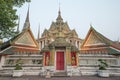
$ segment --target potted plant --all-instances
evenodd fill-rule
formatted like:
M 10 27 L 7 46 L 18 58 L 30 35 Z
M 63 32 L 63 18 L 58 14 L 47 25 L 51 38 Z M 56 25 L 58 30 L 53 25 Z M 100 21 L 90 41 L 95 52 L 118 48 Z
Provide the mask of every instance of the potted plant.
M 102 77 L 109 77 L 109 74 L 107 69 L 108 65 L 103 59 L 99 59 L 99 61 L 98 59 L 99 63 L 98 67 L 99 65 L 98 75 Z
M 13 71 L 13 77 L 19 77 L 23 75 L 22 64 L 22 62 L 20 58 L 19 60 L 17 60 L 15 67 L 15 69 Z

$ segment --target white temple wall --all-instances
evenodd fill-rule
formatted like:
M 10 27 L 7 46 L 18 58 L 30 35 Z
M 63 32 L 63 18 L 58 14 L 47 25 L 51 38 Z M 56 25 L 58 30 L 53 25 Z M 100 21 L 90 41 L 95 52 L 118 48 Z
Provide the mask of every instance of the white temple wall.
M 118 56 L 117 61 L 117 65 L 120 66 L 120 56 Z
M 114 66 L 120 64 L 120 58 L 118 58 L 112 55 L 110 55 L 104 54 L 106 55 L 102 54 L 80 54 L 79 57 L 79 65 L 98 65 L 98 59 L 102 59 L 106 61 L 107 62 L 109 66 Z
M 109 67 L 107 69 L 109 70 L 110 74 L 110 75 L 114 76 L 113 75 L 115 76 L 120 75 L 120 67 L 119 69 L 120 63 L 120 55 L 119 57 L 117 56 L 110 55 L 104 54 L 106 55 L 102 54 L 94 54 L 90 53 L 92 54 L 80 54 L 79 57 L 79 64 L 80 68 L 79 66 L 80 69 L 79 69 L 81 73 L 81 75 L 96 75 L 98 70 L 98 59 L 102 59 L 106 61 L 108 63 Z

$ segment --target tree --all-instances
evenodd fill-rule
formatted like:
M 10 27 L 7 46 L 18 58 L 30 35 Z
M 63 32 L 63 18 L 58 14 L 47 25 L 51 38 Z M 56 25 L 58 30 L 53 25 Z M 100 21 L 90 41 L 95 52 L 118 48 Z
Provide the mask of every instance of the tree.
M 5 38 L 9 39 L 15 36 L 17 33 L 15 30 L 15 26 L 17 26 L 17 23 L 16 22 L 18 18 L 18 15 L 16 13 L 17 9 L 16 11 L 15 7 L 19 7 L 20 8 L 25 2 L 29 2 L 32 0 L 0 0 L 0 39 L 4 39 Z

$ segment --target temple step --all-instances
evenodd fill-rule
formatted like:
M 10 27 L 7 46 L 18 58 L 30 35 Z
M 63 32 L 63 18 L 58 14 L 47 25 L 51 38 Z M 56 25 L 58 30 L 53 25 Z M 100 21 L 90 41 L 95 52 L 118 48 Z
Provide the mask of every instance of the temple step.
M 67 76 L 67 73 L 65 72 L 57 72 L 53 75 L 56 77 L 63 77 Z
M 0 76 L 12 76 L 12 70 L 0 70 Z

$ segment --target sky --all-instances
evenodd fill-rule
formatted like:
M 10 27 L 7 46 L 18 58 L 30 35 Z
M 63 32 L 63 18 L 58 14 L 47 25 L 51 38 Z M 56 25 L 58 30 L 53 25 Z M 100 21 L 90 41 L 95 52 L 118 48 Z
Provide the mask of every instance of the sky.
M 120 40 L 120 0 L 31 0 L 30 7 L 30 14 L 29 14 L 31 29 L 35 37 L 36 38 L 37 38 L 38 32 L 38 27 L 40 23 L 40 34 L 43 33 L 44 29 L 49 29 L 52 22 L 55 21 L 56 21 L 57 15 L 58 17 L 59 3 L 60 3 L 61 14 L 64 21 L 65 22 L 67 21 L 70 28 L 71 29 L 75 29 L 79 36 L 79 38 L 84 39 L 86 36 L 89 30 L 90 26 L 90 23 L 95 29 L 95 30 L 102 34 L 106 37 L 114 41 Z M 28 3 L 25 3 L 22 7 L 17 9 L 17 14 L 20 15 L 20 30 L 22 30 L 26 17 L 27 12 L 28 8 Z

